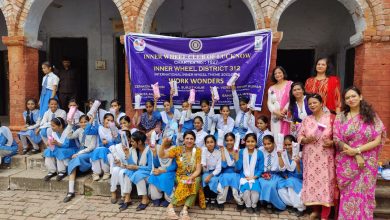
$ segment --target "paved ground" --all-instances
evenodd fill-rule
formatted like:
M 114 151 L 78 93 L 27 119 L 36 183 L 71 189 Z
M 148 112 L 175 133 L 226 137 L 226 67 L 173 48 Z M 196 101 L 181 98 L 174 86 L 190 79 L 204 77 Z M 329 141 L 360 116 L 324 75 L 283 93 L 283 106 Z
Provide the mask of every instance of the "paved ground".
M 149 207 L 145 210 L 140 212 L 135 211 L 136 205 L 134 205 L 124 212 L 119 212 L 118 205 L 111 204 L 108 197 L 92 196 L 83 196 L 77 195 L 71 202 L 64 204 L 62 201 L 64 194 L 51 192 L 19 191 L 0 191 L 0 219 L 90 219 L 108 219 L 112 220 L 119 219 L 165 219 L 164 213 L 165 209 L 161 208 Z M 245 212 L 236 212 L 233 205 L 228 205 L 223 212 L 215 210 L 200 210 L 197 206 L 190 210 L 190 216 L 194 219 L 198 220 L 209 219 L 232 219 L 243 220 L 247 219 L 251 220 L 264 219 L 298 219 L 295 215 L 290 215 L 287 211 L 277 214 L 268 214 L 263 210 L 258 214 L 249 215 Z

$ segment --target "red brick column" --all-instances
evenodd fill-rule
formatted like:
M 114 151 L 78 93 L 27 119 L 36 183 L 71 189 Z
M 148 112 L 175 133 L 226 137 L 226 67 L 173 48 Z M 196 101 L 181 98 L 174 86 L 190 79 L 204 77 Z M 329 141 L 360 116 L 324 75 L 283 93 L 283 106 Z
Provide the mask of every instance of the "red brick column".
M 355 72 L 354 83 L 361 89 L 364 99 L 368 101 L 379 115 L 387 129 L 388 135 L 390 130 L 390 61 L 389 57 L 390 51 L 390 42 L 366 42 L 356 48 L 355 67 Z M 381 161 L 390 161 L 390 147 L 389 140 L 381 153 L 380 158 Z
M 27 98 L 39 98 L 38 69 L 38 49 L 25 46 L 25 40 L 23 36 L 17 36 L 11 37 L 3 36 L 2 39 L 3 43 L 7 46 L 8 50 L 9 67 L 10 109 L 10 129 L 14 132 L 19 130 L 24 124 L 24 122 L 22 114 L 25 109 L 25 103 Z

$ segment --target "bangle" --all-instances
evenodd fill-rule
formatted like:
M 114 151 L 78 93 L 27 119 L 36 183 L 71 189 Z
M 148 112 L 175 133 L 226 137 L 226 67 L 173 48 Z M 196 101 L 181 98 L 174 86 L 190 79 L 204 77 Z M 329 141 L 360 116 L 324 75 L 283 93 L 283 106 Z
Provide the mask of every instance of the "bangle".
M 361 153 L 360 147 L 356 149 L 358 150 L 358 154 L 362 154 Z

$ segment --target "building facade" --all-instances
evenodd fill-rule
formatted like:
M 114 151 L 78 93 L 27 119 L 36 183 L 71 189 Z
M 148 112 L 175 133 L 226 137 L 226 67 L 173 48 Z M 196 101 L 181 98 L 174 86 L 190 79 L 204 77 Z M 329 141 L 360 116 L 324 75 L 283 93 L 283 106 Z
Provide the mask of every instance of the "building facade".
M 0 45 L 0 115 L 8 115 L 11 129 L 16 132 L 23 124 L 22 112 L 24 111 L 26 99 L 32 97 L 38 98 L 42 74 L 39 69 L 42 61 L 50 60 L 60 66 L 59 57 L 71 53 L 81 74 L 80 100 L 85 101 L 89 96 L 109 100 L 117 97 L 124 102 L 124 108 L 128 114 L 132 113 L 130 86 L 120 37 L 129 32 L 151 33 L 187 37 L 208 37 L 266 28 L 273 30 L 273 42 L 271 64 L 271 69 L 278 64 L 286 67 L 291 79 L 304 81 L 309 76 L 315 57 L 326 56 L 330 57 L 335 65 L 335 70 L 342 82 L 342 88 L 353 84 L 361 88 L 365 99 L 374 106 L 388 129 L 390 124 L 390 0 L 204 0 L 43 0 L 0 0 L 0 34 L 2 38 Z M 390 149 L 382 152 L 381 158 L 390 158 Z M 97 61 L 104 61 L 105 67 L 100 69 L 95 66 Z

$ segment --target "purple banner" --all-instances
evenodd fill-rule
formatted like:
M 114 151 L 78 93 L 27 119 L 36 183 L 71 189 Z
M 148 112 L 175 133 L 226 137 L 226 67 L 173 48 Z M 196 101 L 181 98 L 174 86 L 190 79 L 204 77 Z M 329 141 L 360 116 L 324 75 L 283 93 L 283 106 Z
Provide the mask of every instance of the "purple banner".
M 255 106 L 258 111 L 262 108 L 264 92 L 268 72 L 271 54 L 272 34 L 270 30 L 260 30 L 256 31 L 211 38 L 180 38 L 155 35 L 133 33 L 126 35 L 125 44 L 131 83 L 133 101 L 136 94 L 142 95 L 141 103 L 142 107 L 147 100 L 153 100 L 153 91 L 151 84 L 159 83 L 161 97 L 158 103 L 161 107 L 163 101 L 169 99 L 170 89 L 169 81 L 177 81 L 178 91 L 178 96 L 173 97 L 174 105 L 180 105 L 189 98 L 190 89 L 196 89 L 196 101 L 194 105 L 199 105 L 201 99 L 211 100 L 210 87 L 217 86 L 220 98 L 216 105 L 233 105 L 231 89 L 226 84 L 235 72 L 241 75 L 235 83 L 239 96 L 245 96 L 249 98 L 251 93 L 257 95 Z

